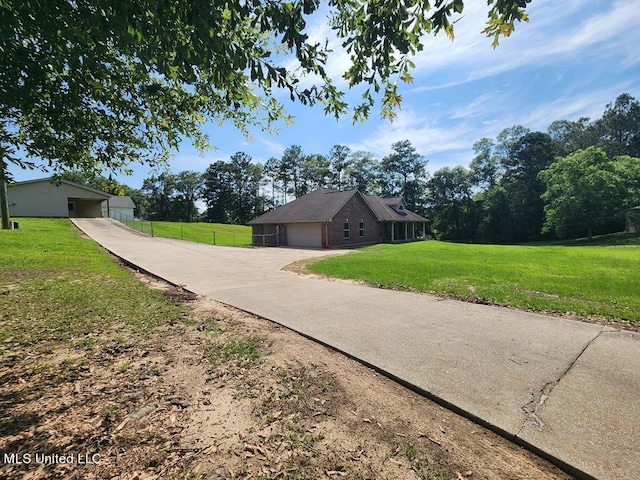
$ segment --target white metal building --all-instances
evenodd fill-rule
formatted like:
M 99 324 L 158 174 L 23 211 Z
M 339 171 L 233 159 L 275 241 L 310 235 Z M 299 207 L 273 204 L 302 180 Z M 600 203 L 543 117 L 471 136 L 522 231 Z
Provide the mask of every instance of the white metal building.
M 65 180 L 57 180 L 50 178 L 26 181 L 8 185 L 9 214 L 13 217 L 78 217 L 83 218 L 102 217 L 101 203 L 110 199 L 111 195 L 94 189 Z

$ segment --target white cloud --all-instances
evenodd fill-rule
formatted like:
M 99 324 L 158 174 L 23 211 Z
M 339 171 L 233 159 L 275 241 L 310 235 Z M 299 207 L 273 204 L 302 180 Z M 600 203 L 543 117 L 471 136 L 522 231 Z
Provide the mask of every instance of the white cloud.
M 398 116 L 393 123 L 380 123 L 372 134 L 361 141 L 348 144 L 352 150 L 362 150 L 369 151 L 380 158 L 390 153 L 392 144 L 402 140 L 409 140 L 418 152 L 428 157 L 430 153 L 435 153 L 448 150 L 464 148 L 467 144 L 464 138 L 467 134 L 465 126 L 448 127 L 440 123 L 437 117 L 430 117 L 412 110 L 404 110 L 399 112 Z
M 480 6 L 481 2 L 470 4 L 465 9 L 465 15 L 456 26 L 456 38 L 453 43 L 443 37 L 425 40 L 426 49 L 416 57 L 416 73 L 428 84 L 411 91 L 424 91 L 456 85 L 511 71 L 523 67 L 538 67 L 543 64 L 562 61 L 561 57 L 573 59 L 582 57 L 607 58 L 613 54 L 624 56 L 629 64 L 638 63 L 640 58 L 637 54 L 637 46 L 640 41 L 640 9 L 631 2 L 616 2 L 612 5 L 605 1 L 599 2 L 602 13 L 595 9 L 583 21 L 579 20 L 581 12 L 585 7 L 583 1 L 568 1 L 538 0 L 529 6 L 530 22 L 518 24 L 514 33 L 509 38 L 501 40 L 500 46 L 495 50 L 491 48 L 490 41 L 481 34 L 486 16 L 486 6 Z

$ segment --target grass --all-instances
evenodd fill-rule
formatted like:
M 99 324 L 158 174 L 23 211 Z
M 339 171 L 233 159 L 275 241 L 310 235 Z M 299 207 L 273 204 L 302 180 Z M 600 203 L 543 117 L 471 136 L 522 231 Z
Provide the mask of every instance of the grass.
M 357 280 L 389 288 L 423 292 L 500 305 L 563 314 L 569 312 L 580 316 L 627 320 L 640 323 L 640 235 L 626 235 L 597 240 L 593 243 L 575 242 L 566 244 L 510 246 L 457 244 L 434 241 L 395 245 L 380 245 L 364 248 L 350 255 L 330 257 L 308 266 L 310 272 Z
M 264 343 L 264 339 L 256 336 L 241 338 L 225 338 L 223 341 L 209 345 L 205 350 L 207 356 L 214 365 L 226 364 L 230 362 L 242 365 L 248 365 L 258 361 L 261 356 L 258 348 Z
M 242 225 L 215 224 L 209 223 L 190 223 L 168 222 L 159 222 L 153 221 L 153 235 L 159 237 L 181 239 L 201 243 L 225 246 L 248 247 L 252 247 L 252 232 L 251 227 Z
M 50 350 L 63 343 L 88 342 L 86 348 L 94 347 L 86 336 L 90 334 L 124 330 L 141 333 L 160 324 L 180 318 L 184 311 L 156 291 L 151 290 L 113 262 L 106 251 L 92 241 L 82 238 L 80 234 L 67 220 L 21 218 L 19 231 L 0 231 L 0 355 L 13 344 L 40 350 Z

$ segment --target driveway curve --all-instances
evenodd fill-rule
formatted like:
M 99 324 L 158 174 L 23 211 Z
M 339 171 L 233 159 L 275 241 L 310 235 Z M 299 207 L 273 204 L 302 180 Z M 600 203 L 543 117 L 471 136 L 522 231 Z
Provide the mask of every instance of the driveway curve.
M 445 300 L 428 295 L 377 289 L 361 285 L 304 276 L 281 270 L 285 265 L 298 260 L 343 252 L 281 248 L 241 249 L 142 236 L 106 219 L 73 219 L 76 226 L 112 253 L 147 271 L 187 289 L 273 321 L 344 352 L 547 457 L 577 477 L 613 480 L 636 478 L 640 468 L 640 412 L 638 396 L 640 382 L 640 335 L 595 325 L 502 308 Z

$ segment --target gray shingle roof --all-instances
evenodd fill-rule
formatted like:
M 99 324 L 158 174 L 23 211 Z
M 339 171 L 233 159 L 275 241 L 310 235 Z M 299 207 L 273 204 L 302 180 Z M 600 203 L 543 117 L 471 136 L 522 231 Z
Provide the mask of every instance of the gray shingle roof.
M 404 204 L 402 198 L 383 199 L 373 195 L 365 195 L 355 190 L 340 191 L 322 188 L 311 192 L 269 212 L 249 222 L 249 224 L 307 223 L 330 222 L 345 204 L 355 195 L 361 195 L 363 199 L 369 206 L 376 217 L 381 221 L 427 221 L 424 217 L 403 209 L 401 210 L 394 206 Z
M 415 221 L 422 222 L 427 221 L 427 219 L 417 214 L 406 209 L 402 197 L 383 198 L 372 195 L 365 195 L 365 197 L 377 217 L 381 221 Z
M 251 224 L 303 223 L 328 222 L 357 191 L 353 190 L 347 191 L 342 191 L 320 188 L 309 193 L 271 211 L 249 222 Z

